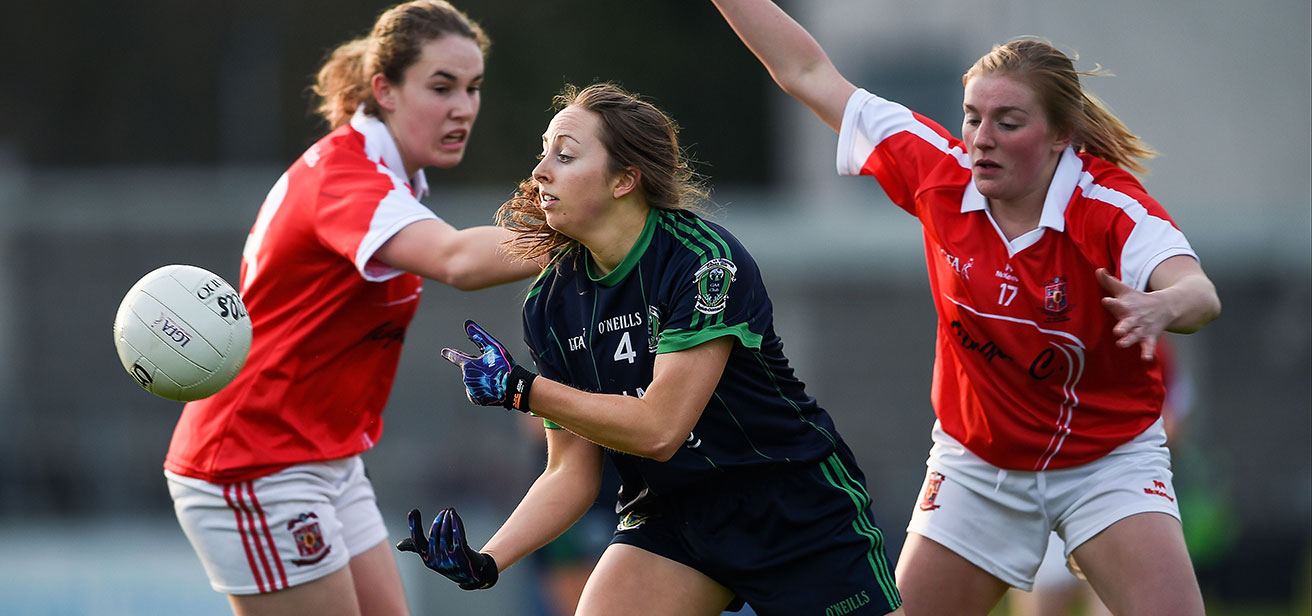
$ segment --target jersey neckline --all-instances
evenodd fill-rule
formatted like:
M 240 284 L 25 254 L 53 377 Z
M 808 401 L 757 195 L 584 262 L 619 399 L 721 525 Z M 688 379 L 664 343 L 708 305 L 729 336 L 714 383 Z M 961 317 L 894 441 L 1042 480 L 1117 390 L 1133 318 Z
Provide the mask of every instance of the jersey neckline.
M 660 211 L 654 207 L 649 210 L 642 232 L 622 261 L 615 269 L 601 277 L 597 277 L 594 273 L 594 264 L 592 254 L 585 249 L 585 266 L 589 279 L 599 285 L 609 287 L 619 283 L 637 264 L 645 252 L 654 234 L 657 219 L 660 215 Z

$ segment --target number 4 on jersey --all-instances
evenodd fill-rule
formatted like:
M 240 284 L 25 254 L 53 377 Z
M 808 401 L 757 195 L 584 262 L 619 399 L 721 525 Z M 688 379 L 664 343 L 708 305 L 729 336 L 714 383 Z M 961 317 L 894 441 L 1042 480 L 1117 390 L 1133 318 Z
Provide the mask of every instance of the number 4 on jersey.
M 631 365 L 635 361 L 637 354 L 632 345 L 629 331 L 624 331 L 620 341 L 614 354 L 614 360 L 618 362 L 627 360 Z

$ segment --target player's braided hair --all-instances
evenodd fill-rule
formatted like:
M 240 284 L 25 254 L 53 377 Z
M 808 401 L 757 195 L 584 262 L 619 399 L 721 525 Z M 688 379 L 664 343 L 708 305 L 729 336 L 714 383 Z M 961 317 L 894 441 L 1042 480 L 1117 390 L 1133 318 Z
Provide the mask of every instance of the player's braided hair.
M 1046 41 L 1028 38 L 998 45 L 976 62 L 962 77 L 963 86 L 975 75 L 986 74 L 1008 76 L 1026 83 L 1034 90 L 1052 125 L 1060 131 L 1070 131 L 1076 148 L 1136 173 L 1146 173 L 1146 168 L 1139 160 L 1155 157 L 1156 152 L 1133 133 L 1114 115 L 1103 101 L 1082 87 L 1080 76 L 1105 76 L 1110 74 L 1097 67 L 1091 71 L 1076 71 L 1073 60 Z
M 381 74 L 394 84 L 403 83 L 404 73 L 419 57 L 425 44 L 446 35 L 462 36 L 476 41 L 485 56 L 490 48 L 490 41 L 480 26 L 445 0 L 416 0 L 391 7 L 380 14 L 369 35 L 343 43 L 332 51 L 318 73 L 312 92 L 322 99 L 316 110 L 334 129 L 348 122 L 359 106 L 364 104 L 366 113 L 378 117 L 381 109 L 373 96 L 371 81 L 374 74 Z
M 709 196 L 678 142 L 679 127 L 670 117 L 650 103 L 612 83 L 597 83 L 581 89 L 569 84 L 553 98 L 554 110 L 572 106 L 594 112 L 600 117 L 602 129 L 599 137 L 609 156 L 611 171 L 617 173 L 629 168 L 639 169 L 639 192 L 651 207 L 668 210 L 697 209 Z M 496 215 L 496 223 L 517 233 L 507 244 L 509 254 L 526 259 L 568 254 L 578 246 L 575 241 L 547 225 L 540 203 L 539 185 L 532 177 L 521 181 L 514 195 L 500 207 Z

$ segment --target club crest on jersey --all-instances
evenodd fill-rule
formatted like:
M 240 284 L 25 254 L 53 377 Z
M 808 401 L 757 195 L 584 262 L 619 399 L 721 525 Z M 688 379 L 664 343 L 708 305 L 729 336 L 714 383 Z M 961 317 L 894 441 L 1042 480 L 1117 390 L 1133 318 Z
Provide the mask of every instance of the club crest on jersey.
M 942 483 L 946 477 L 940 473 L 932 471 L 928 474 L 925 484 L 924 494 L 918 506 L 921 511 L 928 511 L 936 509 L 940 507 L 935 501 L 940 491 Z
M 695 306 L 698 311 L 708 315 L 718 314 L 724 310 L 729 296 L 729 287 L 735 278 L 736 265 L 728 259 L 718 258 L 709 261 L 702 265 L 694 275 L 698 292 Z
M 299 557 L 290 561 L 297 566 L 306 566 L 315 564 L 324 559 L 331 550 L 331 546 L 326 545 L 318 522 L 318 516 L 313 512 L 301 514 L 287 523 L 287 530 L 292 532 L 294 542 L 297 548 Z
M 1043 311 L 1052 315 L 1058 315 L 1065 312 L 1069 307 L 1066 280 L 1062 277 L 1056 277 L 1049 280 L 1044 283 L 1044 298 Z
M 655 354 L 658 348 L 659 336 L 661 329 L 661 316 L 659 308 L 654 305 L 648 305 L 648 349 L 650 353 Z

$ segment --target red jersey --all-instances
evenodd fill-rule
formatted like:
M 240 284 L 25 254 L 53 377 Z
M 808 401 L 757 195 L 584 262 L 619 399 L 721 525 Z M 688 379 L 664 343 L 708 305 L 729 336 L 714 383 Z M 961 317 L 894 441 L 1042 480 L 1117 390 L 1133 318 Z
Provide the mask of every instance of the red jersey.
M 254 339 L 245 365 L 233 382 L 214 396 L 185 405 L 163 466 L 174 473 L 217 483 L 243 481 L 269 474 L 293 464 L 349 457 L 370 449 L 381 435 L 383 410 L 394 379 L 405 331 L 417 308 L 421 290 L 421 277 L 395 269 L 372 259 L 379 247 L 406 225 L 436 216 L 415 197 L 428 191 L 422 170 L 407 184 L 400 154 L 384 123 L 360 112 L 348 124 L 336 129 L 308 149 L 275 184 L 265 200 L 244 246 L 239 287 L 252 321 Z
M 1060 158 L 1044 204 L 1038 229 L 1008 241 L 993 220 L 985 200 L 972 181 L 971 164 L 963 144 L 930 119 L 859 89 L 847 103 L 840 133 L 837 164 L 840 175 L 873 175 L 892 201 L 921 221 L 929 277 L 938 320 L 931 400 L 942 429 L 981 458 L 1003 469 L 1039 470 L 1069 467 L 1096 460 L 1143 431 L 1160 416 L 1164 394 L 1160 364 L 1141 360 L 1138 347 L 1118 348 L 1111 330 L 1116 320 L 1099 302 L 1106 294 L 1095 278 L 1095 269 L 1105 268 L 1133 288 L 1143 290 L 1154 267 L 1173 255 L 1197 256 L 1168 215 L 1131 174 L 1100 159 L 1068 149 Z

